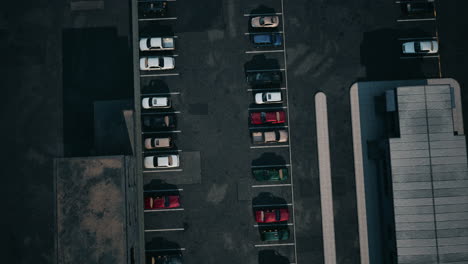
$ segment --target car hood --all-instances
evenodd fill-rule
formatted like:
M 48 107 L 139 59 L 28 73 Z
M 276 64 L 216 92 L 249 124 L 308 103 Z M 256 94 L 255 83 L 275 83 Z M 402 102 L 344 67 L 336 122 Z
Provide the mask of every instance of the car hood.
M 140 50 L 148 50 L 147 43 L 147 38 L 141 38 L 139 44 Z
M 154 157 L 152 156 L 148 156 L 150 157 L 146 157 L 145 156 L 144 161 L 145 168 L 154 168 L 154 162 L 153 164 Z

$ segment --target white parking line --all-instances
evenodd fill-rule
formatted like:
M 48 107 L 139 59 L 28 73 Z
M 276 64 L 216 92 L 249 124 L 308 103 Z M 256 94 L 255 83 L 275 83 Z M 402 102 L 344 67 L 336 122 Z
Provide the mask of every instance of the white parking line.
M 268 110 L 283 109 L 287 109 L 287 107 L 285 106 L 273 106 L 269 107 L 263 107 L 251 108 L 253 107 L 248 108 L 249 111 L 264 110 Z
M 397 22 L 412 22 L 427 21 L 434 21 L 437 19 L 435 18 L 422 18 L 418 19 L 397 19 Z
M 141 113 L 141 115 L 156 115 L 171 114 L 179 114 L 182 112 L 180 111 L 173 111 L 171 112 L 151 112 Z
M 418 38 L 398 38 L 398 40 L 404 40 L 402 41 L 407 40 L 423 40 L 432 39 L 434 40 L 438 38 L 436 37 L 420 37 Z
M 279 243 L 275 244 L 259 244 L 253 245 L 256 247 L 268 247 L 283 246 L 295 246 L 295 243 Z
M 269 224 L 265 224 L 261 225 L 255 224 L 252 226 L 256 228 L 260 226 L 262 227 L 275 226 L 293 226 L 293 223 L 273 223 Z
M 182 228 L 169 228 L 167 229 L 155 229 L 143 230 L 146 232 L 164 232 L 179 231 L 183 231 L 186 229 Z
M 289 145 L 269 145 L 265 146 L 250 146 L 251 149 L 258 149 L 273 148 L 278 148 L 289 147 Z
M 264 129 L 271 129 L 284 128 L 288 128 L 288 126 L 270 126 L 266 127 L 249 127 L 249 130 Z
M 294 224 L 292 228 L 293 230 L 293 238 L 295 242 L 296 236 L 295 222 L 296 216 L 295 218 L 295 213 L 294 200 L 295 202 L 294 193 L 294 192 L 293 169 L 291 165 L 289 171 L 291 184 L 291 188 L 292 212 L 292 216 L 293 222 Z M 284 76 L 285 78 L 285 87 L 288 88 L 287 56 L 286 52 L 287 48 L 286 34 L 284 33 L 283 36 L 283 47 L 285 51 L 284 53 L 283 51 L 283 56 L 285 68 Z M 289 153 L 289 163 L 292 164 L 292 149 L 290 146 Z M 297 247 L 294 242 L 294 259 L 297 259 Z M 284 12 L 284 0 L 281 0 L 281 10 L 283 14 Z M 289 102 L 289 98 L 288 89 L 286 89 L 285 93 L 287 101 L 288 102 Z M 288 134 L 288 141 L 291 146 L 291 136 L 289 132 Z M 290 111 L 287 111 L 287 119 L 290 120 Z M 283 32 L 285 32 L 285 23 L 282 23 L 282 28 Z
M 145 214 L 147 212 L 160 212 L 175 211 L 182 211 L 185 209 L 183 208 L 175 208 L 171 209 L 148 209 L 144 210 Z
M 247 51 L 244 53 L 249 54 L 265 53 L 277 53 L 284 52 L 284 50 L 282 49 L 280 50 L 263 50 Z
M 144 192 L 150 192 L 148 193 L 155 192 L 168 192 L 179 191 L 183 191 L 183 189 L 181 188 L 177 189 L 172 189 L 156 190 L 144 190 Z
M 439 55 L 428 55 L 426 56 L 401 56 L 400 59 L 419 59 L 434 58 L 439 58 Z
M 141 74 L 140 77 L 157 77 L 172 76 L 178 76 L 181 74 L 177 73 L 168 73 L 164 74 Z
M 283 68 L 279 68 L 281 69 L 272 69 L 256 70 L 248 70 L 245 72 L 268 72 L 281 71 L 285 71 L 285 69 Z
M 141 97 L 150 96 L 165 95 L 179 95 L 182 93 L 178 92 L 170 92 L 168 93 L 149 93 L 141 94 Z
M 288 206 L 292 206 L 292 203 L 288 203 L 286 204 L 274 204 L 258 205 L 254 205 L 251 207 L 273 207 Z
M 146 249 L 145 252 L 155 252 L 170 251 L 184 251 L 187 249 L 185 248 L 171 248 L 167 249 Z
M 281 165 L 255 165 L 250 167 L 253 168 L 273 168 L 284 167 L 288 167 L 291 165 L 289 164 L 283 164 Z
M 179 18 L 175 17 L 166 17 L 164 18 L 146 18 L 138 19 L 138 21 L 156 21 L 171 20 L 176 20 Z
M 258 16 L 269 16 L 278 15 L 282 15 L 282 13 L 265 13 L 261 14 L 263 13 L 255 14 L 249 14 L 245 13 L 244 15 L 245 17 Z
M 160 169 L 158 170 L 143 170 L 143 173 L 153 173 L 168 172 L 180 172 L 184 170 L 182 169 L 170 169 L 162 170 L 164 169 Z
M 271 184 L 267 185 L 253 185 L 250 187 L 255 188 L 271 187 L 280 187 L 291 186 L 291 184 Z
M 142 151 L 143 154 L 148 153 L 146 154 L 151 154 L 164 153 L 179 152 L 179 153 L 183 151 L 178 149 L 176 150 L 148 150 Z
M 146 132 L 142 132 L 143 135 L 148 134 L 158 134 L 173 133 L 181 133 L 181 130 L 170 130 L 166 131 L 160 131 Z
M 265 34 L 265 32 L 245 32 L 244 35 L 254 35 L 261 34 Z M 268 32 L 271 33 L 276 33 L 283 34 L 283 31 L 280 31 L 276 32 Z
M 280 87 L 282 88 L 256 88 L 254 89 L 250 88 L 246 90 L 249 92 L 253 92 L 251 91 L 257 92 L 257 91 L 259 92 L 264 91 L 279 90 L 286 90 L 286 88 L 284 87 Z

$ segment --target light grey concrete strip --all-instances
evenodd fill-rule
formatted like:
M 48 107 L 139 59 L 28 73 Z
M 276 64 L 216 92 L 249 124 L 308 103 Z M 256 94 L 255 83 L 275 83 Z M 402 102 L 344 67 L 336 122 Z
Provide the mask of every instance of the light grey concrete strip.
M 332 189 L 329 142 L 328 119 L 326 95 L 320 92 L 315 95 L 316 124 L 318 147 L 318 156 L 319 164 L 321 205 L 323 238 L 324 252 L 325 264 L 336 264 L 336 253 L 335 238 L 334 221 L 333 200 Z
M 352 122 L 353 147 L 355 175 L 356 189 L 357 202 L 358 220 L 359 236 L 360 250 L 361 264 L 369 264 L 368 230 L 367 229 L 367 216 L 365 198 L 364 172 L 363 169 L 363 160 L 361 136 L 360 116 L 360 112 L 358 88 L 358 83 L 354 83 L 350 89 L 350 94 Z

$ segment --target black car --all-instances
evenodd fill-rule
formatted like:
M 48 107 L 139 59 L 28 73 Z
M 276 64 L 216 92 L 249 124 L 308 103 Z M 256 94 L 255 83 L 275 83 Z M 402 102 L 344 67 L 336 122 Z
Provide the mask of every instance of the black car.
M 139 1 L 138 4 L 138 8 L 140 16 L 146 17 L 151 16 L 165 16 L 167 13 L 167 1 Z
M 426 16 L 433 15 L 434 13 L 434 3 L 432 2 L 418 2 L 414 1 L 416 2 L 409 2 L 401 3 L 401 6 L 403 14 L 407 16 Z
M 263 85 L 276 84 L 280 84 L 282 80 L 282 75 L 280 71 L 267 71 L 265 72 L 251 72 L 247 73 L 247 82 L 251 85 Z
M 173 115 L 151 115 L 149 116 L 143 116 L 143 122 L 142 122 L 144 127 L 150 129 L 161 129 L 174 128 L 175 126 L 175 116 Z
M 182 255 L 180 254 L 176 254 L 172 255 L 147 255 L 146 258 L 146 264 L 182 264 L 183 262 Z

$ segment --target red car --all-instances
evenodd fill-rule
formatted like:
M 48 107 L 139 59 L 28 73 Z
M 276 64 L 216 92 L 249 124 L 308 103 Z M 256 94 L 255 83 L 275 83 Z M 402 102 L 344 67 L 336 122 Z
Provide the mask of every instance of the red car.
M 251 113 L 250 117 L 251 119 L 251 124 L 255 125 L 262 124 L 277 124 L 284 123 L 285 121 L 285 112 L 283 111 L 273 111 L 271 112 L 255 112 Z
M 258 223 L 266 223 L 279 222 L 288 221 L 289 217 L 289 213 L 288 209 L 268 209 L 264 210 L 259 210 L 255 211 L 255 216 L 257 224 Z
M 152 197 L 146 197 L 145 200 L 145 209 L 150 210 L 155 209 L 159 209 L 176 208 L 180 207 L 180 196 L 176 195 L 172 196 L 168 196 Z

